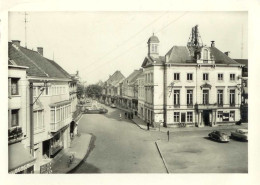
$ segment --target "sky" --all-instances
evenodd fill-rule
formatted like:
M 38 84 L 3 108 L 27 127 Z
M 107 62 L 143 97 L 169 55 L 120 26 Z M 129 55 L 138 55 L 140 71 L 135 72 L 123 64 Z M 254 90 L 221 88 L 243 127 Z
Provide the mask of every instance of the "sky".
M 120 70 L 126 78 L 133 70 L 141 68 L 142 63 L 148 51 L 147 42 L 150 36 L 154 33 L 160 39 L 159 54 L 163 57 L 172 46 L 186 46 L 193 26 L 198 25 L 203 44 L 209 46 L 211 40 L 215 40 L 215 46 L 223 52 L 230 51 L 230 58 L 248 58 L 248 12 L 168 12 L 164 11 L 160 12 L 98 12 L 90 11 L 88 12 L 27 12 L 27 48 L 37 50 L 37 47 L 43 47 L 44 57 L 53 59 L 69 73 L 75 74 L 78 69 L 82 82 L 84 81 L 88 84 L 96 83 L 100 80 L 104 81 L 117 70 Z M 20 40 L 22 46 L 25 46 L 25 33 L 24 12 L 9 12 L 8 40 Z M 243 50 L 240 49 L 243 42 Z

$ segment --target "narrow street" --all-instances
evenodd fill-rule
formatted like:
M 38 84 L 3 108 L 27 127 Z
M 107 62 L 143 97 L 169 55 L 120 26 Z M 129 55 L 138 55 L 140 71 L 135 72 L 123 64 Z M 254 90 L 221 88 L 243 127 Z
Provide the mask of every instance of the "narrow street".
M 108 108 L 108 114 L 84 114 L 79 123 L 79 131 L 82 133 L 91 133 L 95 136 L 94 147 L 85 161 L 78 168 L 73 171 L 73 173 L 166 173 L 166 170 L 164 166 L 154 142 L 154 138 L 151 133 L 140 129 L 129 120 L 119 119 L 119 114 L 121 111 L 117 109 Z M 123 111 L 121 116 L 124 117 Z

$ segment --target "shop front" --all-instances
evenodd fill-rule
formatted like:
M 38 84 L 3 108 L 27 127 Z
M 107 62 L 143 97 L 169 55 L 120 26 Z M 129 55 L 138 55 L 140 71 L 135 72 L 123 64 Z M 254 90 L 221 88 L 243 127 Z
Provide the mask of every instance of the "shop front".
M 34 167 L 35 161 L 36 159 L 30 154 L 29 150 L 26 150 L 21 142 L 17 142 L 19 143 L 15 143 L 8 146 L 8 172 L 11 174 L 22 174 L 26 173 L 26 174 L 30 173 L 34 173 Z

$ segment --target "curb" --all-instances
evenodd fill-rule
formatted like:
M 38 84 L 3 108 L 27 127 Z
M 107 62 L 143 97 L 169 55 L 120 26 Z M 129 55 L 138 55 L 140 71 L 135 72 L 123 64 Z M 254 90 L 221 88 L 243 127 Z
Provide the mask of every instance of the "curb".
M 161 158 L 162 158 L 164 165 L 168 174 L 170 173 L 169 169 L 168 168 L 165 160 L 162 154 L 158 145 L 156 141 L 155 142 L 155 143 Z
M 75 168 L 79 166 L 79 165 L 85 158 L 85 157 L 89 151 L 90 150 L 90 146 L 92 142 L 93 137 L 90 133 L 91 137 L 90 140 L 89 145 L 86 152 L 84 156 L 78 163 L 79 164 L 77 164 L 72 168 L 70 169 L 66 172 L 64 173 L 69 173 L 75 169 Z

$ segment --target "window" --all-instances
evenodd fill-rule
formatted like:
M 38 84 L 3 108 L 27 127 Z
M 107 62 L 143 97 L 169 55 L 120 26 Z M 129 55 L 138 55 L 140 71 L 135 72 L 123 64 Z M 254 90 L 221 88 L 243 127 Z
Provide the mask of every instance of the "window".
M 208 80 L 208 73 L 203 73 L 203 80 L 206 81 Z
M 217 90 L 217 101 L 218 105 L 223 106 L 223 90 Z
M 235 80 L 235 74 L 230 74 L 230 80 L 233 81 Z
M 34 120 L 34 130 L 43 129 L 44 127 L 43 111 L 44 110 L 37 110 L 39 111 L 35 111 L 33 112 Z
M 157 53 L 157 45 L 153 46 L 155 47 L 155 53 Z
M 208 60 L 208 50 L 206 49 L 204 49 L 203 54 L 203 60 Z
M 180 73 L 174 73 L 174 80 L 180 80 Z
M 187 105 L 192 105 L 193 103 L 193 90 L 187 90 Z
M 152 52 L 154 52 L 154 45 L 152 43 Z
M 174 90 L 174 105 L 180 105 L 180 90 Z
M 235 91 L 236 90 L 232 89 L 230 91 L 230 106 L 235 106 Z
M 151 73 L 151 83 L 153 83 L 153 73 Z
M 15 110 L 11 110 L 11 127 L 14 127 L 19 125 L 19 109 L 13 109 Z
M 187 112 L 187 122 L 193 122 L 193 113 L 191 112 Z
M 217 120 L 218 122 L 222 122 L 223 120 L 223 111 L 218 111 L 217 114 Z
M 219 73 L 218 76 L 218 80 L 221 81 L 223 80 L 223 74 Z
M 203 104 L 206 105 L 210 102 L 208 101 L 209 99 L 209 90 L 203 90 Z
M 235 111 L 230 111 L 230 117 L 229 121 L 235 121 Z
M 192 73 L 187 73 L 187 80 L 192 81 L 193 79 Z
M 180 118 L 180 113 L 178 112 L 174 112 L 174 122 L 179 122 Z
M 18 83 L 19 79 L 17 78 L 11 78 L 11 95 L 18 95 L 19 94 L 18 87 Z

